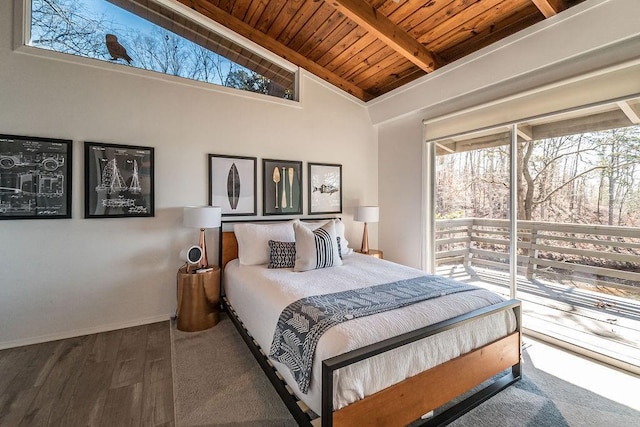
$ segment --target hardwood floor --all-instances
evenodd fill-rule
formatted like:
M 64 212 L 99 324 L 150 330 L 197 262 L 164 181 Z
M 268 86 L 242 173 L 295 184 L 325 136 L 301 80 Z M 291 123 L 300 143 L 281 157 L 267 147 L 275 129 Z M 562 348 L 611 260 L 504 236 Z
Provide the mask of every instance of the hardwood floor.
M 175 426 L 171 357 L 170 325 L 167 321 L 153 324 L 0 351 L 0 426 Z

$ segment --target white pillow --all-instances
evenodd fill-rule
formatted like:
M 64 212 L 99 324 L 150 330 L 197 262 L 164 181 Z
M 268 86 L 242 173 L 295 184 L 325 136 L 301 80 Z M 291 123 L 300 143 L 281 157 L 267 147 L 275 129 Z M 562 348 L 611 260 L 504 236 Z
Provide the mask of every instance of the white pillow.
M 353 253 L 353 249 L 348 247 L 349 243 L 345 236 L 345 226 L 343 222 L 339 219 L 334 219 L 335 228 L 336 236 L 340 238 L 340 246 L 341 254 L 342 258 Z M 320 227 L 326 223 L 325 221 L 319 222 L 313 222 L 301 221 L 301 223 L 310 229 L 314 230 Z
M 269 240 L 288 242 L 296 241 L 292 225 L 293 221 L 286 222 L 267 224 L 243 223 L 234 225 L 234 230 L 238 244 L 238 255 L 241 265 L 254 265 L 267 264 L 269 260 L 270 249 L 268 244 Z
M 296 256 L 294 268 L 297 272 L 329 267 L 342 265 L 342 261 L 338 250 L 336 236 L 334 221 L 330 221 L 313 231 L 308 227 L 297 221 L 293 223 L 296 246 Z

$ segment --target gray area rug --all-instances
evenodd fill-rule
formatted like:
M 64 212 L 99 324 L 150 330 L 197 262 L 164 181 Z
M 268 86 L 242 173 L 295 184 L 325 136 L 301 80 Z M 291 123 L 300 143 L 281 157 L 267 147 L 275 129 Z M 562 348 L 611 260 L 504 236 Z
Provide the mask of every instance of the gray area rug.
M 184 332 L 177 330 L 173 321 L 171 328 L 175 410 L 176 414 L 176 425 L 180 427 L 197 426 L 232 426 L 281 427 L 297 425 L 271 384 L 229 319 L 224 314 L 221 321 L 213 328 L 199 332 Z
M 228 318 L 223 315 L 221 322 L 209 330 L 191 333 L 177 331 L 174 324 L 171 331 L 176 425 L 180 427 L 199 426 L 247 426 L 264 427 L 295 426 L 295 422 Z M 455 427 L 506 426 L 559 426 L 618 426 L 623 427 L 640 425 L 640 413 L 628 407 L 607 399 L 536 369 L 524 351 L 524 378 L 452 423 Z

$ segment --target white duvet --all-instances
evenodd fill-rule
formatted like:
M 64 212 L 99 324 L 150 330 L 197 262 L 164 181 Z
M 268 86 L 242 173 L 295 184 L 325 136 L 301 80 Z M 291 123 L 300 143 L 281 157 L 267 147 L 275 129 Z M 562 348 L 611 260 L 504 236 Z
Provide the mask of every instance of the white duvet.
M 294 273 L 291 269 L 268 269 L 266 265 L 252 266 L 241 266 L 237 259 L 228 263 L 224 271 L 224 287 L 227 298 L 250 333 L 266 354 L 269 351 L 279 315 L 287 305 L 304 297 L 381 284 L 423 275 L 421 271 L 356 253 L 344 258 L 343 266 Z M 334 409 L 338 409 L 434 366 L 498 339 L 515 330 L 516 322 L 512 310 L 494 314 L 462 326 L 343 368 L 334 374 Z M 321 360 L 483 307 L 504 301 L 500 296 L 483 289 L 439 297 L 402 308 L 348 321 L 329 329 L 319 340 L 314 358 L 311 383 L 307 394 L 302 394 L 287 367 L 273 360 L 274 365 L 297 396 L 315 412 L 321 415 Z

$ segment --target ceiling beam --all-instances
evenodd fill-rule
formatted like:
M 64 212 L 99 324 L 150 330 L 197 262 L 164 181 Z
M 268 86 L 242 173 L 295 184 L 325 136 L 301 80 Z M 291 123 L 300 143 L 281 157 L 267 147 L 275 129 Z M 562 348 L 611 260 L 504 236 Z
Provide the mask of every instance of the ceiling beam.
M 639 115 L 627 101 L 621 101 L 617 103 L 618 107 L 624 112 L 627 117 L 631 122 L 631 123 L 635 125 L 640 124 L 640 119 Z
M 281 57 L 323 79 L 360 99 L 366 101 L 373 99 L 371 94 L 354 84 L 328 70 L 307 58 L 247 24 L 209 2 L 200 0 L 177 0 L 181 3 L 224 26 Z
M 548 18 L 557 14 L 566 9 L 567 7 L 565 0 L 531 0 L 535 5 L 546 18 Z
M 518 125 L 517 128 L 517 135 L 521 138 L 526 141 L 532 141 L 533 139 L 533 134 L 531 126 L 522 125 Z
M 366 2 L 361 0 L 323 0 L 328 4 L 385 43 L 391 48 L 422 69 L 427 72 L 431 72 L 445 63 L 434 53 L 429 50 L 421 43 L 407 33 L 382 14 L 378 13 L 376 9 Z

